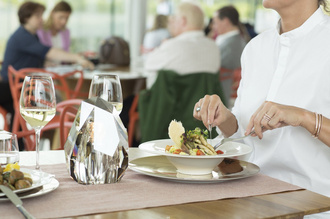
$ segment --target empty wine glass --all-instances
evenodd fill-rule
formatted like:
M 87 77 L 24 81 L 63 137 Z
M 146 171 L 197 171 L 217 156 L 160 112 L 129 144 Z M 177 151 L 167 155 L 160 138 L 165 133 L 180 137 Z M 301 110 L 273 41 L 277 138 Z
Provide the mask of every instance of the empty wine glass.
M 35 169 L 40 171 L 39 158 L 39 152 L 40 132 L 43 127 L 55 116 L 56 110 L 56 101 L 54 85 L 51 76 L 44 74 L 31 74 L 33 75 L 26 76 L 24 80 L 20 98 L 20 112 L 22 116 L 31 127 L 35 130 L 36 140 L 36 165 Z
M 112 74 L 95 74 L 93 77 L 90 88 L 89 94 L 89 98 L 94 97 L 99 97 L 109 102 L 114 106 L 114 110 L 113 113 L 116 114 L 120 114 L 122 110 L 123 106 L 123 102 L 122 91 L 120 81 L 118 75 Z
M 0 130 L 0 166 L 4 167 L 8 164 L 14 164 L 19 162 L 19 151 L 16 134 L 8 132 L 4 130 Z

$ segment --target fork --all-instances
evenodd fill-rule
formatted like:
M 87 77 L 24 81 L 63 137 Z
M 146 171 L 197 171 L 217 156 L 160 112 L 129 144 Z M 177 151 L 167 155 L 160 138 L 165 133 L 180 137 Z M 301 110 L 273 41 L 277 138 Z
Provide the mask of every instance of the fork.
M 248 134 L 248 135 L 236 138 L 224 138 L 218 143 L 214 146 L 214 150 L 218 149 L 220 146 L 227 142 L 234 141 L 242 140 L 243 139 L 249 136 L 251 136 L 249 135 L 256 133 L 253 131 Z

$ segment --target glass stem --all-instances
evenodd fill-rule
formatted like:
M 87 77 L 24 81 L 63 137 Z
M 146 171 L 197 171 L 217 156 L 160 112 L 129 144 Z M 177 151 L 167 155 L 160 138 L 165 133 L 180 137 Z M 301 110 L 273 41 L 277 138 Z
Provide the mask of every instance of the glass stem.
M 36 165 L 35 169 L 38 170 L 40 170 L 39 159 L 39 149 L 40 139 L 40 135 L 41 129 L 37 129 L 35 130 L 36 136 Z

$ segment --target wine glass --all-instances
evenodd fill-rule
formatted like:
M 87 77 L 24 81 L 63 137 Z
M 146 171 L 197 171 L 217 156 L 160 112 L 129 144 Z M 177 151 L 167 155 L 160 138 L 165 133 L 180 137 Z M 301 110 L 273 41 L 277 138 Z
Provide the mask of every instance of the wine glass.
M 8 132 L 4 130 L 0 130 L 0 167 L 4 167 L 8 164 L 15 164 L 19 162 L 19 151 L 16 134 Z
M 40 170 L 39 159 L 39 152 L 40 132 L 43 127 L 55 116 L 56 110 L 56 101 L 54 85 L 51 76 L 43 73 L 44 74 L 32 74 L 25 77 L 22 88 L 21 92 L 20 101 L 20 113 L 29 125 L 35 130 L 36 140 L 36 165 L 35 169 L 38 171 Z
M 114 107 L 113 113 L 118 115 L 121 113 L 123 106 L 123 102 L 122 91 L 120 81 L 118 75 L 112 74 L 95 74 L 93 77 L 90 88 L 89 94 L 89 98 L 94 97 L 99 97 L 111 103 Z

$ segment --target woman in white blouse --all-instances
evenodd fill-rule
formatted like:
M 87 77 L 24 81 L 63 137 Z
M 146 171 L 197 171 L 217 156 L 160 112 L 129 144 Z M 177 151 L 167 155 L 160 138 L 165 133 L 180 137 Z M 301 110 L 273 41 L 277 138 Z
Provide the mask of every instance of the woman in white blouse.
M 206 127 L 210 124 L 219 128 L 224 136 L 241 135 L 248 135 L 252 130 L 256 131 L 251 137 L 245 138 L 244 142 L 254 148 L 249 160 L 261 167 L 261 172 L 268 175 L 330 197 L 330 85 L 330 43 L 328 43 L 330 34 L 330 17 L 324 14 L 320 6 L 326 3 L 322 0 L 263 0 L 264 7 L 276 10 L 281 17 L 277 27 L 263 33 L 256 37 L 246 46 L 241 58 L 242 70 L 242 78 L 234 108 L 231 112 L 225 107 L 218 96 L 206 96 L 196 103 L 193 114 L 195 118 L 202 120 Z M 329 214 L 324 218 L 330 218 Z

